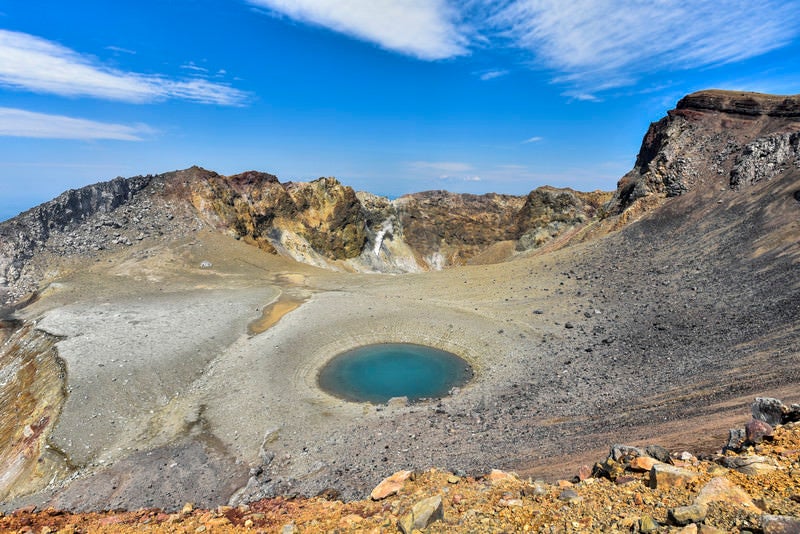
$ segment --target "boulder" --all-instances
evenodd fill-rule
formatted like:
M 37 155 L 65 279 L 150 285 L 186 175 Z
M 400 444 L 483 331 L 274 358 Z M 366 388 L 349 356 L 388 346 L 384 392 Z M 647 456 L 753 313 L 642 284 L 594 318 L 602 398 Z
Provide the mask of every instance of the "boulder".
M 651 470 L 653 466 L 659 463 L 663 463 L 655 459 L 648 456 L 640 456 L 631 460 L 629 468 L 633 471 L 645 472 Z
M 746 433 L 745 429 L 729 429 L 729 435 L 728 440 L 723 450 L 739 451 L 742 447 L 746 439 Z
M 409 512 L 400 519 L 398 523 L 399 529 L 405 534 L 410 534 L 416 529 L 424 529 L 437 520 L 444 520 L 444 515 L 442 497 L 437 495 L 437 496 L 430 497 L 416 503 Z
M 705 504 L 692 504 L 692 505 L 677 507 L 668 511 L 668 517 L 670 522 L 678 526 L 684 526 L 693 523 L 699 523 L 704 521 L 708 512 L 708 506 Z
M 773 398 L 767 398 L 757 397 L 751 406 L 751 410 L 753 419 L 765 422 L 770 425 L 774 426 L 782 423 L 784 414 L 788 411 L 787 407 L 780 400 Z
M 761 517 L 761 527 L 764 534 L 795 534 L 800 533 L 800 518 L 795 517 L 763 514 Z
M 763 456 L 755 455 L 746 455 L 744 456 L 724 457 L 721 462 L 726 467 L 748 475 L 755 475 L 773 472 L 777 468 L 769 463 L 769 459 Z
M 696 472 L 666 464 L 655 464 L 650 471 L 650 487 L 654 489 L 666 489 L 674 487 L 684 487 L 700 475 Z
M 745 507 L 756 508 L 749 494 L 742 488 L 734 484 L 724 477 L 715 477 L 708 482 L 700 491 L 695 500 L 695 504 L 708 504 L 712 502 L 721 502 Z
M 747 442 L 755 444 L 760 443 L 765 439 L 771 439 L 773 436 L 773 427 L 769 424 L 763 421 L 756 419 L 752 419 L 745 427 L 746 437 Z

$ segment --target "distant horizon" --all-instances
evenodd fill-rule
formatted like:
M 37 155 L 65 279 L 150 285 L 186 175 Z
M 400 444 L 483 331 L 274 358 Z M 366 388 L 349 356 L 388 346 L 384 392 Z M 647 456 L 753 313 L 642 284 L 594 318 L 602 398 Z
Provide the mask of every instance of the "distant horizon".
M 650 5 L 630 0 L 579 0 L 568 5 L 556 0 L 481 0 L 465 3 L 452 0 L 142 0 L 134 4 L 81 0 L 69 3 L 17 3 L 0 7 L 0 220 L 5 220 L 70 190 L 118 176 L 156 174 L 197 165 L 231 176 L 241 169 L 262 169 L 288 181 L 307 181 L 331 175 L 353 188 L 392 198 L 424 190 L 521 195 L 543 185 L 587 191 L 614 189 L 617 180 L 632 168 L 646 128 L 688 93 L 711 88 L 787 95 L 800 93 L 800 0 L 766 0 L 754 6 L 735 1 L 667 0 Z

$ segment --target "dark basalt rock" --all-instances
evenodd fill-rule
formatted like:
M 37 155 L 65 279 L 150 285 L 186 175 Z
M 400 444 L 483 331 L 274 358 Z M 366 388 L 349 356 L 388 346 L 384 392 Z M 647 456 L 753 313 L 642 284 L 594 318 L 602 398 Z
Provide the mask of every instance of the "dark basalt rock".
M 759 93 L 713 90 L 706 90 L 690 94 L 681 99 L 675 107 L 679 110 L 693 110 L 712 111 L 751 116 L 764 115 L 778 117 L 800 117 L 800 95 L 783 96 L 777 95 L 768 95 Z

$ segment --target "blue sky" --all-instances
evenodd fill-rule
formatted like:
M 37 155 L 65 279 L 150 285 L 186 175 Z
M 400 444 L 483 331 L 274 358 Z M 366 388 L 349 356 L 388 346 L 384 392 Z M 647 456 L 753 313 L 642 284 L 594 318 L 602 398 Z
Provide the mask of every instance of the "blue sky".
M 354 188 L 388 196 L 431 189 L 522 194 L 540 185 L 569 186 L 580 190 L 613 189 L 617 179 L 630 169 L 647 126 L 689 92 L 709 87 L 789 94 L 800 93 L 800 1 L 669 0 L 649 1 L 573 0 L 267 0 L 0 1 L 0 221 L 70 189 L 119 176 L 164 172 L 197 164 L 227 175 L 251 169 L 271 172 L 284 181 L 334 176 Z

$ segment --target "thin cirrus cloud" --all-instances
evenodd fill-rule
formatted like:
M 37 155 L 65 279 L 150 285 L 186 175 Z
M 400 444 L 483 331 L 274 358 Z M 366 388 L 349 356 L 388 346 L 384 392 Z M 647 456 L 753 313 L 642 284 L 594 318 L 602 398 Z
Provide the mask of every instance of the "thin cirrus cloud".
M 526 144 L 535 143 L 542 141 L 544 138 L 540 136 L 534 136 L 522 141 L 522 144 Z
M 438 60 L 467 54 L 469 38 L 467 30 L 460 23 L 460 15 L 455 6 L 445 0 L 246 0 L 252 5 L 264 8 L 302 22 L 321 26 L 363 40 L 374 43 L 385 49 L 405 54 L 425 60 Z
M 145 135 L 154 133 L 149 127 L 142 125 L 131 126 L 101 122 L 58 115 L 47 114 L 12 108 L 0 107 L 0 136 L 11 137 L 21 137 L 47 139 L 100 140 L 141 141 Z
M 491 70 L 480 73 L 479 78 L 483 81 L 487 81 L 505 76 L 510 72 L 507 70 Z
M 499 9 L 490 19 L 491 26 L 520 47 L 532 52 L 537 62 L 557 72 L 554 81 L 572 87 L 568 95 L 585 100 L 595 100 L 594 92 L 635 84 L 643 75 L 661 70 L 676 70 L 711 67 L 755 57 L 784 46 L 797 35 L 800 18 L 800 1 L 766 0 L 756 3 L 739 0 L 663 0 L 656 2 L 605 0 L 576 0 L 568 3 L 558 0 L 516 0 Z
M 245 93 L 229 86 L 201 79 L 173 80 L 162 76 L 148 75 L 117 70 L 99 64 L 95 61 L 59 44 L 28 34 L 0 29 L 0 85 L 10 88 L 73 97 L 81 96 L 135 103 L 153 102 L 169 99 L 180 99 L 205 104 L 232 106 L 242 105 L 248 97 Z
M 654 3 L 635 0 L 476 0 L 461 2 L 453 0 L 244 0 L 251 4 L 305 23 L 315 24 L 380 46 L 385 49 L 427 60 L 451 58 L 468 54 L 476 48 L 501 47 L 528 52 L 536 68 L 544 67 L 551 71 L 553 81 L 566 87 L 565 94 L 577 100 L 598 101 L 597 93 L 635 84 L 648 73 L 711 67 L 752 58 L 782 47 L 800 32 L 800 2 L 796 0 L 763 0 L 757 3 L 738 0 L 660 0 Z M 476 73 L 484 81 L 506 75 L 506 71 L 498 69 Z

